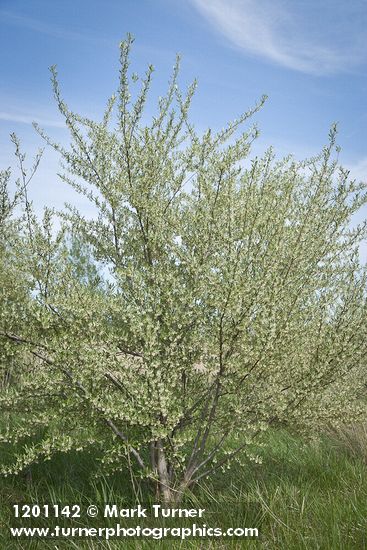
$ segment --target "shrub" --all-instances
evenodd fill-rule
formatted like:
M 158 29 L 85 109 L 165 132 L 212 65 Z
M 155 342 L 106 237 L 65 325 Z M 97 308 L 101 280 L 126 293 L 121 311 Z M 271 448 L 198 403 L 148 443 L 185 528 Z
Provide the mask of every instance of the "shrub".
M 333 419 L 358 417 L 363 409 L 352 398 L 361 387 L 366 350 L 366 273 L 359 264 L 358 247 L 365 234 L 365 225 L 350 229 L 351 218 L 366 202 L 366 185 L 355 183 L 336 161 L 336 128 L 332 128 L 328 143 L 318 157 L 300 163 L 290 157 L 277 162 L 272 149 L 248 163 L 251 142 L 257 137 L 256 127 L 240 130 L 265 100 L 218 132 L 197 133 L 187 117 L 195 85 L 182 95 L 178 87 L 178 61 L 166 95 L 159 99 L 158 112 L 148 124 L 142 118 L 153 71 L 150 66 L 134 99 L 131 90 L 138 78 L 129 72 L 130 39 L 121 44 L 120 84 L 117 95 L 113 96 L 100 123 L 73 113 L 62 98 L 55 67 L 51 74 L 56 101 L 71 135 L 70 149 L 59 145 L 37 127 L 44 139 L 61 154 L 64 168 L 62 179 L 93 203 L 97 215 L 90 221 L 71 205 L 61 213 L 62 227 L 60 234 L 52 230 L 52 214 L 46 210 L 43 222 L 36 220 L 29 203 L 18 255 L 19 270 L 29 281 L 30 300 L 16 299 L 1 310 L 1 342 L 10 350 L 23 349 L 17 372 L 20 383 L 1 394 L 0 406 L 15 413 L 2 438 L 22 443 L 13 466 L 3 466 L 4 474 L 17 472 L 38 460 L 50 458 L 54 452 L 99 447 L 107 471 L 132 466 L 151 479 L 166 503 L 178 501 L 187 489 L 219 468 L 251 455 L 251 442 L 274 423 L 286 421 L 310 431 Z M 104 282 L 78 277 L 62 234 L 71 232 L 88 247 L 105 277 Z

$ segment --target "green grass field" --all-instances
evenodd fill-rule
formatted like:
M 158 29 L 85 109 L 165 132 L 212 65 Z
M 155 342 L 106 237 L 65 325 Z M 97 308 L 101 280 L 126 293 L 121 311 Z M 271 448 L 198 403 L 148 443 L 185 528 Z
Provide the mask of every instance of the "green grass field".
M 128 508 L 134 499 L 128 474 L 102 479 L 95 479 L 97 464 L 91 455 L 58 456 L 52 461 L 34 468 L 31 482 L 24 478 L 7 478 L 0 481 L 1 509 L 1 549 L 91 549 L 190 548 L 262 548 L 274 550 L 328 549 L 332 550 L 367 549 L 367 466 L 361 457 L 355 456 L 331 439 L 325 438 L 317 442 L 306 442 L 284 431 L 275 431 L 268 434 L 263 454 L 263 465 L 250 463 L 244 468 L 235 467 L 226 474 L 219 473 L 216 478 L 202 485 L 182 506 L 207 508 L 206 523 L 221 527 L 232 525 L 240 527 L 256 527 L 259 531 L 258 539 L 243 539 L 221 540 L 199 539 L 182 541 L 170 539 L 164 541 L 133 539 L 102 541 L 90 540 L 24 540 L 16 542 L 7 535 L 11 514 L 11 504 L 36 502 L 79 504 L 83 509 L 92 503 L 101 506 L 107 503 L 115 503 L 120 507 Z M 102 520 L 90 520 L 87 525 L 103 526 Z M 136 486 L 136 491 L 146 494 L 145 487 Z

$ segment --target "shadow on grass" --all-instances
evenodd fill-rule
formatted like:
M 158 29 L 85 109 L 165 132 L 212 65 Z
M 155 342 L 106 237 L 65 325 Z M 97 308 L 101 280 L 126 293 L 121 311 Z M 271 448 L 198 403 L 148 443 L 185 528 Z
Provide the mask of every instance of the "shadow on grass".
M 229 526 L 256 527 L 260 534 L 258 539 L 226 540 L 195 539 L 180 541 L 171 539 L 166 541 L 112 539 L 108 542 L 92 540 L 58 541 L 56 545 L 49 540 L 14 542 L 4 538 L 0 547 L 27 549 L 101 548 L 107 550 L 141 548 L 268 548 L 272 550 L 324 549 L 341 550 L 367 549 L 367 473 L 365 464 L 336 446 L 328 438 L 308 443 L 284 430 L 267 433 L 262 450 L 263 464 L 248 462 L 245 467 L 234 466 L 225 473 L 219 472 L 209 481 L 202 483 L 192 495 L 188 495 L 182 507 L 206 508 L 205 519 L 208 525 L 220 526 L 223 530 Z M 51 461 L 32 467 L 32 481 L 19 477 L 12 477 L 0 480 L 0 491 L 3 531 L 8 531 L 12 504 L 43 502 L 65 504 L 80 504 L 83 508 L 92 503 L 102 507 L 105 503 L 116 504 L 119 508 L 130 507 L 136 500 L 136 493 L 148 507 L 155 501 L 147 485 L 136 480 L 135 493 L 132 489 L 128 472 L 98 479 L 99 467 L 96 457 L 88 453 L 71 453 L 67 455 L 60 454 Z

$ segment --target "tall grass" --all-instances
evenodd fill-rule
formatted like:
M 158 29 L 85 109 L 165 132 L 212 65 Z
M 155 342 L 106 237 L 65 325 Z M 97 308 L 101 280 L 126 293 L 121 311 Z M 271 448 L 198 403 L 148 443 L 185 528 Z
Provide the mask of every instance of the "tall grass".
M 334 440 L 335 444 L 343 448 L 353 456 L 362 459 L 367 466 L 367 424 L 359 423 L 344 425 L 328 430 L 330 438 Z
M 203 483 L 194 494 L 188 496 L 184 506 L 207 508 L 205 523 L 223 528 L 230 524 L 240 527 L 258 527 L 260 535 L 258 539 L 187 540 L 183 542 L 171 539 L 166 541 L 113 539 L 108 542 L 92 540 L 57 541 L 53 540 L 15 542 L 6 537 L 7 526 L 10 522 L 10 504 L 26 502 L 77 503 L 83 508 L 92 503 L 100 506 L 106 503 L 114 503 L 121 507 L 129 507 L 134 498 L 130 485 L 128 474 L 95 480 L 93 476 L 99 469 L 92 455 L 57 456 L 52 462 L 33 468 L 31 484 L 24 479 L 13 478 L 2 480 L 0 485 L 2 536 L 0 549 L 91 549 L 115 550 L 119 549 L 180 548 L 262 548 L 272 550 L 350 550 L 367 548 L 367 468 L 360 456 L 353 455 L 330 438 L 308 443 L 284 430 L 269 433 L 263 452 L 264 459 L 262 465 L 250 463 L 244 468 L 235 468 L 224 475 L 219 472 L 214 480 Z M 95 525 L 103 526 L 102 520 L 96 520 Z M 147 487 L 141 487 L 142 493 L 146 494 Z M 147 500 L 154 502 L 152 494 Z

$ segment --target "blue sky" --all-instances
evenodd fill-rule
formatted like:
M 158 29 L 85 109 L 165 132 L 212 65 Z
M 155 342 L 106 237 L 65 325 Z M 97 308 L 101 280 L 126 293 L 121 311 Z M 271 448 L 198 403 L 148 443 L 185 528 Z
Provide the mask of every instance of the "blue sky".
M 367 143 L 365 136 L 367 115 L 367 0 L 355 0 L 243 0 L 0 0 L 0 59 L 1 75 L 0 98 L 0 167 L 11 165 L 12 150 L 8 134 L 14 130 L 22 140 L 25 151 L 30 155 L 43 143 L 31 126 L 32 119 L 38 121 L 54 139 L 65 141 L 67 137 L 52 97 L 48 67 L 57 64 L 64 97 L 71 108 L 89 116 L 99 116 L 107 98 L 116 89 L 118 72 L 118 43 L 129 30 L 135 37 L 132 66 L 135 71 L 143 72 L 148 62 L 155 65 L 153 97 L 164 91 L 177 51 L 182 54 L 181 82 L 185 86 L 196 76 L 199 84 L 192 111 L 192 119 L 200 129 L 221 127 L 253 104 L 264 93 L 270 97 L 257 119 L 262 132 L 254 153 L 272 144 L 280 155 L 292 153 L 300 158 L 316 154 L 326 141 L 329 127 L 336 120 L 339 124 L 339 142 L 342 147 L 341 160 L 358 179 L 367 179 Z M 56 181 L 57 159 L 51 151 L 47 151 L 32 193 L 36 201 L 59 206 L 72 195 Z

